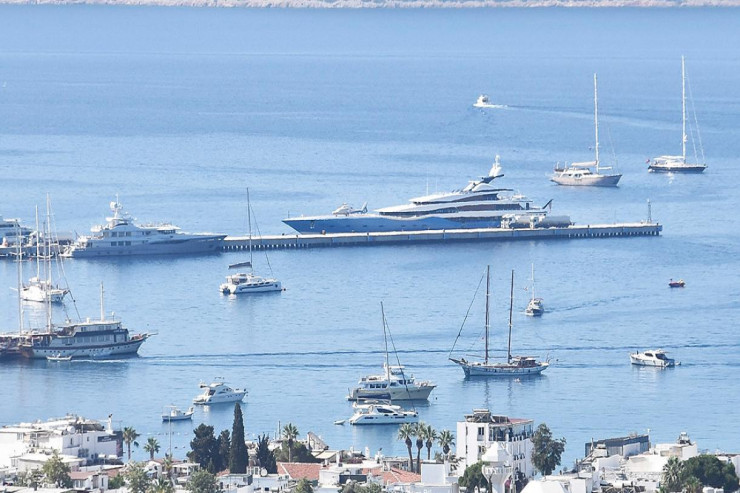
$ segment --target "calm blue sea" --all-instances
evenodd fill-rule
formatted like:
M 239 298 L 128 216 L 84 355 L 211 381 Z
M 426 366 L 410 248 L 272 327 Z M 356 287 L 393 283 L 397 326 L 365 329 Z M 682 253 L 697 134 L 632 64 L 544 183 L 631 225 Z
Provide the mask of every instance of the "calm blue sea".
M 379 370 L 382 360 L 381 300 L 401 360 L 418 376 L 439 384 L 420 416 L 438 429 L 449 428 L 473 407 L 547 423 L 556 435 L 567 437 L 566 464 L 582 455 L 586 440 L 649 430 L 654 441 L 671 441 L 684 430 L 704 448 L 738 452 L 739 411 L 740 207 L 740 10 L 706 9 L 555 9 L 334 11 L 22 6 L 0 6 L 0 214 L 33 223 L 34 207 L 50 193 L 57 230 L 82 234 L 108 214 L 107 205 L 116 196 L 142 222 L 169 220 L 189 231 L 245 232 L 247 186 L 261 233 L 288 233 L 284 216 L 329 212 L 344 202 L 373 208 L 398 204 L 428 191 L 456 189 L 488 170 L 496 153 L 501 155 L 506 185 L 543 204 L 552 198 L 554 214 L 568 214 L 579 224 L 645 220 L 650 198 L 653 217 L 666 227 L 660 238 L 436 245 L 272 252 L 268 262 L 288 290 L 280 294 L 230 300 L 216 292 L 231 263 L 245 259 L 242 252 L 209 257 L 65 262 L 66 271 L 81 317 L 98 315 L 98 283 L 105 282 L 106 305 L 133 330 L 157 333 L 133 360 L 61 363 L 21 362 L 0 365 L 0 425 L 73 413 L 101 419 L 113 412 L 115 421 L 168 444 L 168 429 L 158 418 L 164 405 L 188 406 L 200 383 L 218 377 L 249 389 L 245 412 L 247 435 L 270 432 L 288 421 L 320 435 L 333 447 L 405 452 L 393 429 L 333 425 L 353 412 L 343 397 L 360 376 Z M 464 380 L 462 371 L 446 359 L 487 263 L 493 270 L 492 345 L 504 355 L 510 269 L 515 270 L 514 352 L 553 358 L 553 367 L 534 380 Z M 680 56 L 684 54 L 709 169 L 700 176 L 648 175 L 645 160 L 659 154 L 680 152 Z M 553 186 L 546 177 L 556 162 L 592 158 L 592 74 L 599 73 L 602 153 L 625 174 L 618 189 L 572 189 Z M 0 262 L 0 320 L 3 332 L 18 328 L 15 263 Z M 667 372 L 630 367 L 629 351 L 662 346 L 684 364 Z M 481 347 L 483 299 L 477 298 L 457 346 L 472 355 Z M 539 320 L 523 316 L 532 262 L 548 312 Z M 193 425 L 206 421 L 218 430 L 232 426 L 232 408 L 198 409 Z M 172 442 L 177 456 L 183 456 L 193 428 L 187 423 L 173 426 Z M 506 107 L 492 111 L 471 108 L 480 92 Z M 27 324 L 42 324 L 43 312 L 27 308 Z M 688 283 L 684 290 L 669 290 L 667 279 L 681 277 Z M 261 253 L 254 259 L 259 271 L 270 271 Z

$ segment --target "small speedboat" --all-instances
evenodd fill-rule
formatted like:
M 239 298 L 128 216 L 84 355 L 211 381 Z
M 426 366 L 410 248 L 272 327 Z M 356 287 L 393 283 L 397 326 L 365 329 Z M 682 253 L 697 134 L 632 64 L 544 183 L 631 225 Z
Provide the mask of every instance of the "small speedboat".
M 72 356 L 70 355 L 65 356 L 60 353 L 59 354 L 46 356 L 47 361 L 62 362 L 72 361 Z
M 348 422 L 353 425 L 386 425 L 393 424 L 414 423 L 418 422 L 418 411 L 405 410 L 400 406 L 391 404 L 388 402 L 378 401 L 376 402 L 367 402 L 362 404 L 356 403 L 353 406 L 356 410 L 352 417 L 349 418 Z
M 681 364 L 672 358 L 668 358 L 665 352 L 661 349 L 655 350 L 647 350 L 643 352 L 630 353 L 630 360 L 633 365 L 642 366 L 661 367 L 659 368 L 673 367 Z
M 184 412 L 178 408 L 174 406 L 170 406 L 168 411 L 163 412 L 162 417 L 163 422 L 167 422 L 188 420 L 192 419 L 194 413 L 194 409 L 192 406 L 188 408 L 188 410 Z
M 669 283 L 669 287 L 674 288 L 681 288 L 685 287 L 685 281 L 681 279 L 677 281 L 672 280 L 674 279 L 670 279 Z

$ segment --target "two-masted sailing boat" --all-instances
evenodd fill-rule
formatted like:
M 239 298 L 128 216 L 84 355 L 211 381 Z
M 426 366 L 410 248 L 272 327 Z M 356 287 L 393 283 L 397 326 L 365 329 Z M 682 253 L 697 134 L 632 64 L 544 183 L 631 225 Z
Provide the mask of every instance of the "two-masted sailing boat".
M 601 166 L 599 151 L 599 131 L 598 108 L 597 75 L 594 73 L 594 115 L 595 137 L 595 160 L 587 162 L 575 162 L 561 168 L 557 165 L 551 178 L 552 181 L 560 185 L 575 186 L 592 186 L 613 187 L 617 186 L 622 175 L 614 173 L 602 173 L 603 170 L 611 170 L 611 167 Z
M 224 294 L 232 294 L 230 295 L 282 291 L 282 285 L 279 280 L 272 278 L 266 278 L 255 274 L 253 269 L 252 236 L 251 218 L 252 214 L 251 205 L 249 197 L 249 190 L 247 189 L 248 226 L 249 230 L 248 244 L 250 260 L 247 262 L 242 262 L 229 265 L 229 269 L 245 267 L 249 268 L 249 272 L 242 272 L 230 275 L 226 277 L 226 282 L 220 285 L 219 290 Z
M 704 153 L 695 112 L 693 112 L 696 134 L 701 154 L 701 163 L 699 159 L 696 146 L 696 142 L 692 137 L 692 142 L 694 150 L 694 163 L 687 162 L 686 149 L 686 144 L 688 140 L 687 126 L 686 84 L 685 57 L 681 56 L 682 78 L 682 153 L 680 156 L 668 155 L 659 156 L 647 161 L 649 162 L 648 170 L 654 172 L 669 172 L 700 173 L 704 171 L 707 166 L 704 162 Z
M 511 278 L 510 305 L 509 310 L 509 329 L 507 359 L 506 363 L 495 363 L 490 361 L 489 354 L 489 343 L 490 319 L 489 315 L 490 283 L 490 265 L 486 274 L 486 300 L 485 323 L 485 357 L 483 361 L 468 361 L 464 358 L 457 359 L 449 357 L 449 359 L 462 367 L 466 377 L 485 376 L 522 376 L 539 374 L 549 367 L 549 363 L 538 361 L 535 357 L 527 356 L 512 356 L 511 349 L 513 302 L 514 273 L 512 269 Z

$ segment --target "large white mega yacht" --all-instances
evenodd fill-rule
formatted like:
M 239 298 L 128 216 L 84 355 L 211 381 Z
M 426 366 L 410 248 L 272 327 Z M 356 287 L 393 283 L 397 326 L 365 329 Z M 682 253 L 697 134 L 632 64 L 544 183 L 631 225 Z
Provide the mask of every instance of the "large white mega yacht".
M 66 257 L 96 257 L 159 254 L 184 254 L 207 253 L 220 251 L 226 235 L 205 233 L 186 233 L 180 232 L 178 227 L 169 224 L 147 225 L 137 225 L 129 214 L 123 211 L 121 203 L 117 200 L 109 204 L 114 216 L 106 218 L 106 224 L 93 227 L 91 231 L 92 235 L 79 237 L 62 255 Z
M 441 230 L 452 229 L 497 228 L 505 222 L 518 222 L 536 225 L 546 219 L 547 207 L 537 207 L 528 199 L 522 195 L 513 193 L 512 189 L 498 188 L 493 184 L 495 180 L 502 177 L 500 159 L 497 155 L 488 175 L 472 181 L 463 189 L 445 193 L 433 194 L 411 199 L 410 204 L 382 208 L 368 214 L 364 208 L 357 210 L 350 207 L 341 207 L 329 215 L 292 217 L 282 221 L 299 232 L 303 234 L 365 232 Z M 562 220 L 570 224 L 569 218 L 558 218 Z

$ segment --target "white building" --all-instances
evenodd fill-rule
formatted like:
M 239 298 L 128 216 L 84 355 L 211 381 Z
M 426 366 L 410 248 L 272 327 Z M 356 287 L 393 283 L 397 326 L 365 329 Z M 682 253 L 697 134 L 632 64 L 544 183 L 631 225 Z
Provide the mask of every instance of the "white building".
M 74 415 L 68 415 L 62 418 L 0 427 L 0 468 L 11 467 L 21 471 L 36 468 L 38 463 L 43 464 L 55 450 L 72 468 L 103 461 L 112 457 L 117 459 L 122 456 L 121 433 L 113 431 L 110 417 L 106 426 L 96 420 L 90 420 Z
M 511 466 L 514 472 L 520 472 L 528 478 L 533 477 L 535 472 L 531 460 L 532 450 L 533 420 L 528 419 L 510 418 L 503 416 L 493 415 L 489 410 L 481 409 L 475 409 L 472 414 L 465 415 L 465 420 L 457 423 L 457 456 L 460 461 L 457 474 L 462 475 L 467 467 L 481 460 L 486 451 L 494 444 L 501 444 L 511 457 Z
M 386 481 L 385 485 L 388 491 L 398 493 L 459 493 L 458 477 L 451 474 L 449 462 L 439 463 L 426 461 L 422 463 L 420 481 L 412 482 L 392 482 Z

